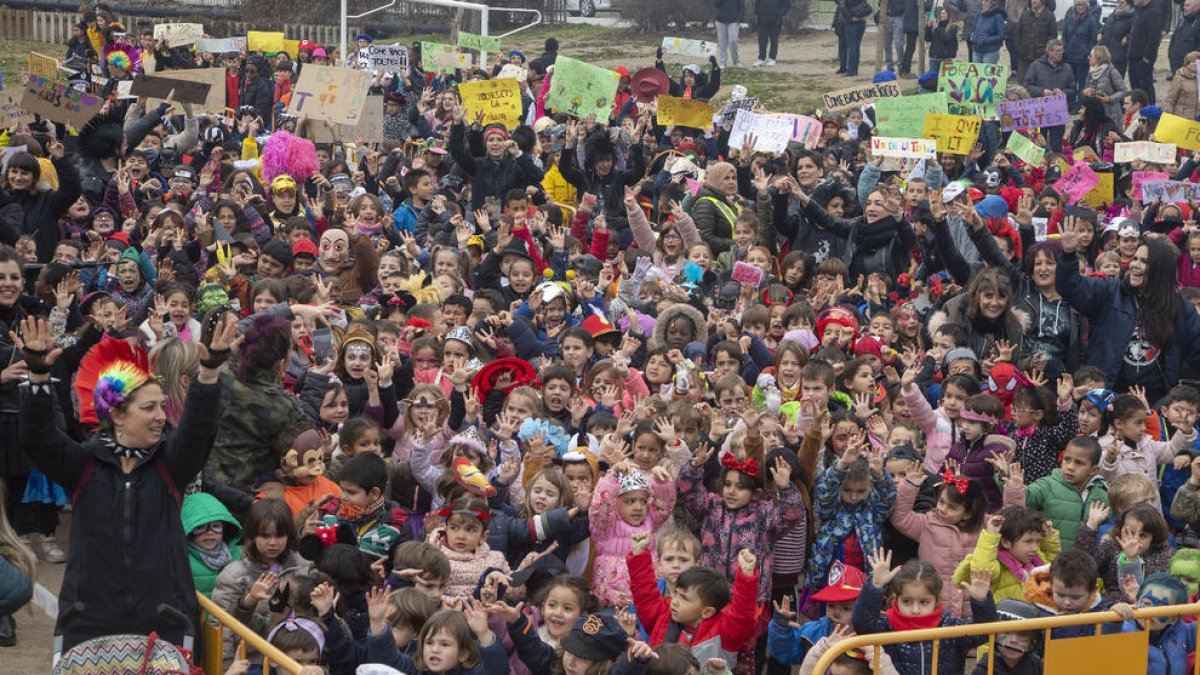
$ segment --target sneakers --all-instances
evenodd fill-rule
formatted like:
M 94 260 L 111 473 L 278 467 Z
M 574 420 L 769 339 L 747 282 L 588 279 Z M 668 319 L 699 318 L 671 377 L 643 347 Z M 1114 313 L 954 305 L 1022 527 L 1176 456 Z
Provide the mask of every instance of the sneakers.
M 39 558 L 47 562 L 55 564 L 60 564 L 66 561 L 67 557 L 66 553 L 60 548 L 54 535 L 43 535 L 38 545 L 35 550 Z
M 767 59 L 764 65 L 767 67 L 773 67 L 777 65 L 775 59 Z
M 761 67 L 763 66 L 765 62 L 761 59 L 757 59 L 752 63 L 752 67 L 756 68 Z

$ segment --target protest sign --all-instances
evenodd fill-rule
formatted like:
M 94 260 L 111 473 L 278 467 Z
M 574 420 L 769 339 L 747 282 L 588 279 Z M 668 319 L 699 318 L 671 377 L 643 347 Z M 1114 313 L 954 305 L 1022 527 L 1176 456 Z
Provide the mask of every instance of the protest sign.
M 1065 94 L 1058 94 L 1049 96 L 1011 101 L 1000 100 L 996 105 L 1002 130 L 1006 131 L 1063 126 L 1071 122 Z
M 1071 168 L 1058 179 L 1052 188 L 1067 199 L 1068 204 L 1074 204 L 1099 184 L 1100 178 L 1086 162 L 1076 162 Z
M 22 94 L 20 89 L 10 87 L 0 91 L 0 127 L 7 128 L 16 125 L 35 121 L 34 115 L 22 108 L 20 102 Z
M 477 114 L 482 112 L 484 125 L 499 123 L 510 129 L 514 128 L 520 124 L 522 112 L 522 104 L 519 83 L 513 79 L 497 79 L 460 83 L 459 93 L 463 101 L 468 119 L 474 120 Z
M 918 139 L 883 137 L 876 136 L 870 139 L 871 147 L 871 157 L 916 158 L 920 159 L 927 158 L 931 159 L 936 157 L 936 142 L 930 139 Z
M 421 57 L 422 69 L 429 72 L 447 72 L 462 68 L 470 68 L 472 61 L 470 55 L 461 52 L 453 45 L 441 43 L 422 41 L 421 46 Z
M 29 52 L 27 59 L 26 71 L 28 75 L 36 75 L 47 79 L 52 80 L 58 77 L 58 70 L 59 64 L 58 59 L 35 52 Z
M 719 114 L 719 124 L 727 124 L 732 122 L 735 117 L 738 110 L 745 110 L 752 111 L 759 106 L 759 99 L 755 97 L 745 97 L 747 98 L 732 99 L 724 105 Z
M 174 100 L 183 103 L 204 105 L 212 85 L 201 82 L 139 74 L 135 78 L 129 92 L 130 96 L 165 99 L 174 90 Z
M 1008 65 L 960 62 L 942 62 L 939 75 L 937 91 L 948 93 L 950 112 L 954 114 L 979 116 L 984 119 L 991 120 L 998 119 L 996 103 L 1003 100 L 1009 74 Z
M 749 134 L 756 137 L 754 150 L 764 152 L 783 152 L 795 133 L 795 121 L 788 119 L 784 119 L 756 113 L 741 109 L 736 114 L 728 144 L 732 148 L 741 148 Z
M 1164 202 L 1183 202 L 1192 201 L 1200 198 L 1200 184 L 1181 181 L 1163 180 L 1145 180 L 1140 183 L 1142 201 L 1147 203 L 1158 199 Z
M 281 41 L 281 51 L 289 55 L 295 61 L 298 57 L 300 40 L 285 39 Z
M 278 52 L 283 51 L 283 41 L 285 38 L 284 32 L 251 31 L 247 31 L 247 50 L 250 52 Z
M 237 52 L 247 48 L 247 39 L 244 37 L 233 37 L 229 38 L 205 38 L 196 40 L 194 44 L 195 51 L 200 52 L 207 52 L 215 54 Z
M 156 73 L 155 77 L 171 80 L 204 83 L 209 85 L 207 96 L 202 102 L 202 106 L 205 111 L 212 113 L 222 113 L 226 105 L 226 89 L 225 70 L 221 68 L 205 68 L 201 69 L 173 70 Z M 185 114 L 177 92 L 176 100 L 172 109 L 172 114 Z M 146 101 L 147 108 L 157 107 L 161 99 L 151 98 Z
M 407 48 L 401 45 L 370 45 L 367 50 L 368 56 L 368 68 L 373 71 L 377 71 L 407 73 L 409 68 L 409 60 Z
M 1048 238 L 1048 224 L 1049 218 L 1043 217 L 1034 217 L 1030 220 L 1033 227 L 1036 241 L 1042 241 Z
M 1136 198 L 1143 193 L 1142 188 L 1142 184 L 1148 181 L 1165 181 L 1170 179 L 1170 175 L 1166 172 L 1150 171 L 1136 171 L 1132 173 L 1131 194 Z
M 27 145 L 21 145 L 19 146 L 12 146 L 0 147 L 0 173 L 6 172 L 9 161 L 12 156 L 19 153 L 25 152 L 29 149 Z
M 823 124 L 821 120 L 806 116 L 790 114 L 773 114 L 770 116 L 785 119 L 793 120 L 795 126 L 793 132 L 792 140 L 800 142 L 807 148 L 811 149 L 815 146 L 823 131 Z
M 982 119 L 977 116 L 969 116 L 946 114 L 929 114 L 925 116 L 923 137 L 936 139 L 936 151 L 962 155 L 970 153 L 978 138 L 982 125 Z
M 505 63 L 495 78 L 504 79 L 515 79 L 521 81 L 527 81 L 528 77 L 528 70 L 520 65 L 509 63 Z
M 1112 203 L 1114 195 L 1114 174 L 1110 171 L 1096 173 L 1099 178 L 1099 183 L 1080 199 L 1078 203 L 1093 208 L 1098 208 L 1106 206 Z
M 943 92 L 912 96 L 882 98 L 876 101 L 876 110 L 877 130 L 880 135 L 891 137 L 905 137 L 924 127 L 925 114 L 930 113 L 948 114 L 948 95 Z
M 1177 152 L 1176 145 L 1144 141 L 1138 142 L 1115 143 L 1113 161 L 1117 163 L 1125 163 L 1139 160 L 1159 164 L 1174 164 Z
M 1180 148 L 1188 150 L 1200 150 L 1200 122 L 1196 122 L 1168 113 L 1163 113 L 1155 129 L 1154 138 L 1161 143 L 1175 144 Z
M 36 114 L 56 122 L 64 123 L 78 129 L 99 113 L 104 101 L 101 97 L 72 89 L 64 82 L 31 74 L 26 81 L 21 101 L 21 107 L 30 113 Z
M 164 41 L 171 48 L 194 43 L 196 40 L 204 38 L 204 28 L 202 24 L 194 23 L 163 23 L 154 25 L 153 37 L 157 41 Z
M 482 52 L 498 52 L 500 49 L 500 38 L 487 36 L 478 35 L 462 31 L 459 31 L 457 35 L 457 42 L 459 47 L 469 49 L 473 49 Z
M 287 111 L 300 117 L 327 121 L 338 124 L 356 125 L 360 118 L 372 77 L 369 72 L 354 69 L 306 64 L 293 88 Z
M 661 46 L 664 54 L 671 54 L 702 58 L 706 58 L 717 55 L 717 43 L 709 41 L 670 37 L 664 37 Z
M 898 82 L 884 82 L 876 84 L 858 86 L 822 94 L 825 107 L 832 111 L 866 105 L 883 98 L 894 97 L 901 97 L 901 91 Z
M 1044 159 L 1045 155 L 1045 149 L 1038 146 L 1031 141 L 1021 133 L 1014 131 L 1010 136 L 1006 148 L 1012 150 L 1017 157 L 1026 163 L 1035 166 L 1040 166 Z
M 556 61 L 546 105 L 558 112 L 565 112 L 576 117 L 583 118 L 594 115 L 597 122 L 606 123 L 612 111 L 613 101 L 618 87 L 619 75 L 614 71 L 565 57 L 560 55 Z
M 383 142 L 385 139 L 383 123 L 384 113 L 384 96 L 368 96 L 358 123 L 354 125 L 343 125 L 320 121 L 306 120 L 305 137 L 316 143 L 325 143 L 362 138 L 364 142 Z
M 714 114 L 713 106 L 703 102 L 661 94 L 657 98 L 657 123 L 662 126 L 679 126 L 697 128 L 706 130 L 711 128 Z

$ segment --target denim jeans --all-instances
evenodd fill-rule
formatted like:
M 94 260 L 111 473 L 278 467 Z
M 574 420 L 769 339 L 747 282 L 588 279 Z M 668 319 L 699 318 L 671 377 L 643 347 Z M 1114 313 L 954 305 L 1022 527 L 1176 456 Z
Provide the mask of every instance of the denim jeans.
M 726 66 L 729 62 L 726 57 L 727 51 L 732 58 L 732 65 L 739 65 L 738 44 L 739 31 L 740 25 L 737 23 L 724 23 L 716 22 L 719 58 L 722 67 Z
M 889 70 L 894 70 L 897 61 L 901 60 L 903 55 L 905 37 L 904 28 L 904 16 L 899 17 L 888 17 L 887 22 L 888 36 L 885 45 L 885 55 L 886 65 Z M 893 49 L 895 54 L 895 60 L 893 57 Z
M 847 63 L 846 67 L 848 75 L 857 75 L 859 67 L 861 43 L 865 32 L 866 25 L 865 21 L 856 21 L 854 22 L 848 22 L 843 29 L 847 46 Z
M 985 53 L 977 51 L 974 52 L 973 58 L 974 62 L 978 63 L 997 64 L 999 60 L 999 50 L 989 52 Z

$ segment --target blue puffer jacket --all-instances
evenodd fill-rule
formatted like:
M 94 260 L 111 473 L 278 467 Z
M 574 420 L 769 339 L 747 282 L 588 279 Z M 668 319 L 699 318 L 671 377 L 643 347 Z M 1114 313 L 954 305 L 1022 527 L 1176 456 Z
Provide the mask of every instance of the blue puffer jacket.
M 1196 650 L 1196 632 L 1192 624 L 1177 621 L 1156 636 L 1152 634 L 1150 638 L 1147 675 L 1168 675 L 1174 673 L 1187 673 L 1188 654 Z M 1142 630 L 1135 621 L 1127 621 L 1123 624 L 1122 632 L 1130 633 Z
M 1004 5 L 997 5 L 990 10 L 981 14 L 974 22 L 971 35 L 971 42 L 976 53 L 991 53 L 999 50 L 1004 41 L 1006 28 Z
M 852 625 L 857 635 L 892 632 L 892 628 L 888 620 L 882 613 L 884 594 L 868 577 L 868 582 L 861 591 L 852 616 Z M 903 675 L 922 675 L 931 672 L 933 642 L 912 642 L 885 646 L 886 650 L 897 670 Z M 958 638 L 942 640 L 939 649 L 937 675 L 958 675 L 963 673 L 963 662 L 967 651 L 986 642 L 988 636 L 970 636 Z M 999 620 L 994 601 L 990 593 L 984 601 L 971 600 L 972 620 L 954 618 L 949 612 L 943 611 L 940 627 L 993 622 Z
M 1105 375 L 1107 386 L 1114 387 L 1120 374 L 1124 356 L 1138 319 L 1138 306 L 1135 291 L 1124 281 L 1084 277 L 1079 274 L 1078 255 L 1065 253 L 1059 258 L 1056 274 L 1056 288 L 1068 302 L 1090 321 L 1090 340 L 1088 348 L 1087 362 L 1101 369 Z M 1174 339 L 1171 348 L 1160 358 L 1165 382 L 1169 385 L 1178 381 L 1182 363 L 1200 364 L 1200 317 L 1181 303 L 1176 319 Z
M 1090 9 L 1080 18 L 1073 10 L 1068 12 L 1062 31 L 1062 41 L 1064 45 L 1064 55 L 1063 60 L 1068 63 L 1086 63 L 1091 50 L 1096 44 L 1099 27 L 1097 18 Z

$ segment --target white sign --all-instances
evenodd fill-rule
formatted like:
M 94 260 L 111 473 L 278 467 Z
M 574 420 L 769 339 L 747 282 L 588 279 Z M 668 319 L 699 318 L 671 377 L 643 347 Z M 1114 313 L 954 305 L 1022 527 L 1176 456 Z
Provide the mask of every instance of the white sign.
M 192 23 L 167 23 L 154 25 L 154 40 L 165 40 L 168 46 L 174 47 L 191 44 L 204 37 L 204 29 L 202 24 Z
M 669 37 L 664 37 L 662 41 L 662 49 L 665 53 L 704 58 L 717 55 L 717 43 L 710 41 Z
M 195 51 L 200 52 L 207 52 L 215 54 L 235 52 L 239 52 L 245 50 L 247 43 L 246 37 L 232 37 L 230 38 L 209 38 L 196 40 L 194 44 Z
M 26 152 L 28 147 L 27 145 L 22 145 L 20 146 L 0 147 L 0 172 L 7 171 L 7 166 L 11 157 L 12 156 L 19 153 Z
M 1177 146 L 1173 144 L 1156 143 L 1147 141 L 1134 142 L 1116 143 L 1114 147 L 1114 163 L 1121 163 L 1131 162 L 1138 160 L 1159 164 L 1175 164 L 1177 152 Z
M 883 137 L 875 136 L 870 139 L 872 156 L 904 158 L 931 159 L 936 158 L 936 142 L 932 139 L 920 138 L 916 139 Z
M 505 63 L 496 77 L 498 79 L 516 79 L 523 82 L 528 81 L 528 70 L 520 65 L 509 63 Z
M 367 51 L 368 68 L 373 71 L 396 72 L 407 73 L 409 69 L 409 59 L 407 47 L 394 44 L 392 45 L 370 45 Z
M 795 123 L 789 119 L 781 119 L 751 112 L 740 108 L 736 114 L 728 144 L 732 148 L 740 148 L 745 142 L 745 137 L 749 135 L 755 136 L 754 151 L 781 153 L 786 150 L 788 141 L 792 139 L 795 129 Z

